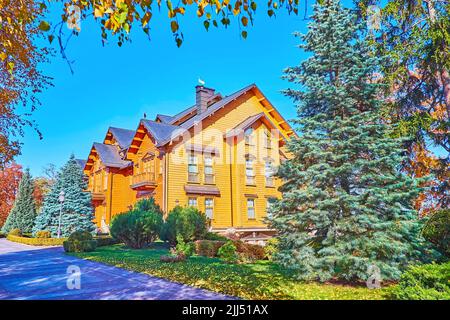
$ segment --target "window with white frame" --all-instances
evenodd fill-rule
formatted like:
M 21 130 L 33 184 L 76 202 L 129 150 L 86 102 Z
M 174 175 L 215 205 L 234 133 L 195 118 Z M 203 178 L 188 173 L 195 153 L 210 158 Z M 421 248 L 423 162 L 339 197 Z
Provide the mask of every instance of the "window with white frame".
M 253 145 L 253 131 L 254 131 L 252 127 L 251 127 L 249 128 L 248 128 L 244 131 L 245 143 L 248 145 Z
M 198 166 L 197 155 L 193 153 L 190 153 L 188 156 L 188 182 L 198 182 Z
M 189 197 L 188 202 L 188 206 L 193 207 L 197 207 L 197 198 L 193 197 Z
M 248 219 L 255 219 L 255 199 L 253 198 L 248 198 L 247 201 L 247 213 Z
M 210 219 L 214 218 L 213 217 L 214 205 L 214 199 L 212 198 L 205 198 L 205 215 Z
M 205 181 L 204 179 L 205 184 L 214 184 L 214 180 L 213 163 L 213 157 L 210 155 L 205 155 L 204 158 L 204 171 Z
M 254 165 L 253 159 L 251 156 L 247 156 L 246 159 L 246 184 L 249 185 L 253 185 L 255 184 Z
M 274 176 L 273 178 L 274 172 L 273 162 L 271 159 L 267 159 L 265 162 L 265 182 L 266 186 L 271 187 L 275 186 L 274 185 Z

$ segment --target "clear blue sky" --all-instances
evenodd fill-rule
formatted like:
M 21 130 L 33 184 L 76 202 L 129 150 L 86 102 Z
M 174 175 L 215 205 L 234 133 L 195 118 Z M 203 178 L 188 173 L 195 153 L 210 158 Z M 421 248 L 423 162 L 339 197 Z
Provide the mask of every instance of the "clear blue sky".
M 31 130 L 26 131 L 22 153 L 17 159 L 18 163 L 30 168 L 33 175 L 40 175 L 44 165 L 51 163 L 61 166 L 72 153 L 81 158 L 86 158 L 93 142 L 102 142 L 108 126 L 136 129 L 139 120 L 145 111 L 148 118 L 153 118 L 157 113 L 174 114 L 194 103 L 198 76 L 206 81 L 207 86 L 215 88 L 223 94 L 229 94 L 253 82 L 257 84 L 271 101 L 288 120 L 295 116 L 295 109 L 291 101 L 279 92 L 290 84 L 281 79 L 282 71 L 287 66 L 297 65 L 306 56 L 296 47 L 300 41 L 291 35 L 295 31 L 306 31 L 306 23 L 302 16 L 289 16 L 284 12 L 279 12 L 277 18 L 268 18 L 262 7 L 256 14 L 255 25 L 250 29 L 247 40 L 241 39 L 235 22 L 228 29 L 212 27 L 209 32 L 205 31 L 201 20 L 184 18 L 179 21 L 186 40 L 180 49 L 176 47 L 164 9 L 155 15 L 152 21 L 151 42 L 138 28 L 132 29 L 132 41 L 119 48 L 111 38 L 108 45 L 102 47 L 99 27 L 92 21 L 82 22 L 80 35 L 71 39 L 67 52 L 69 58 L 75 60 L 73 76 L 58 52 L 49 64 L 43 65 L 44 72 L 54 78 L 54 86 L 40 95 L 43 106 L 32 115 L 43 135 L 43 141 Z

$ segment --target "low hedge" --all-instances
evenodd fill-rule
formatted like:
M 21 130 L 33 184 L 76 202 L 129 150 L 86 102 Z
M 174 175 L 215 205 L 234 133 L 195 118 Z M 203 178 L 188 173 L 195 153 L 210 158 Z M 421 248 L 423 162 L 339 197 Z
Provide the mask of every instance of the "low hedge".
M 92 234 L 87 231 L 77 231 L 72 233 L 66 241 L 64 241 L 63 245 L 65 252 L 89 252 L 94 251 L 97 247 L 97 240 L 94 240 Z
M 59 246 L 63 244 L 63 242 L 67 239 L 63 238 L 30 238 L 12 235 L 10 233 L 7 237 L 8 240 L 19 243 L 36 246 Z
M 440 264 L 430 264 L 414 266 L 409 267 L 401 276 L 398 285 L 393 288 L 391 292 L 392 298 L 400 300 L 450 300 L 450 262 Z
M 97 247 L 97 240 L 75 240 L 73 241 L 65 241 L 64 240 L 63 245 L 65 252 L 89 252 L 94 251 Z
M 195 251 L 197 255 L 208 257 L 216 257 L 218 253 L 219 248 L 224 245 L 226 241 L 203 240 L 198 240 L 194 242 L 195 244 Z
M 236 248 L 236 251 L 239 255 L 242 261 L 243 262 L 247 262 L 266 259 L 266 253 L 264 247 L 257 245 L 246 243 L 242 241 L 238 240 L 232 240 L 232 242 Z M 195 243 L 195 251 L 197 255 L 209 257 L 218 257 L 218 251 L 227 241 L 203 240 L 196 240 Z
M 97 241 L 97 247 L 107 246 L 117 244 L 121 242 L 115 239 L 110 236 L 106 236 L 102 235 L 103 236 L 98 236 L 93 238 Z

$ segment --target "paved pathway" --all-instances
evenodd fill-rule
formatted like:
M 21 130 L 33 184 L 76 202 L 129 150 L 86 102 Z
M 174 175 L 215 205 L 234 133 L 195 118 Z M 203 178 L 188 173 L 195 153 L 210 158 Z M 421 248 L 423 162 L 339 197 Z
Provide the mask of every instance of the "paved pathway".
M 162 299 L 167 300 L 196 299 L 229 299 L 229 297 L 201 289 L 179 284 L 140 273 L 132 272 L 123 269 L 65 255 L 61 247 L 38 247 L 19 244 L 0 238 L 0 299 L 74 299 L 78 300 L 91 299 Z M 81 273 L 81 288 L 71 290 L 67 288 L 68 275 L 67 268 L 72 265 L 80 267 Z

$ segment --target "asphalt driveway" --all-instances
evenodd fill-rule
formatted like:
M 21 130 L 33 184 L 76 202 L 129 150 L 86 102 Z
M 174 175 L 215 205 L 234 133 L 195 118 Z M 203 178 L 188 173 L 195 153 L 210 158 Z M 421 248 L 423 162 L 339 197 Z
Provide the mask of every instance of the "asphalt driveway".
M 119 268 L 77 258 L 66 255 L 61 247 L 37 247 L 19 244 L 0 238 L 0 299 L 59 299 L 82 300 L 104 299 L 121 300 L 125 299 L 176 300 L 193 299 L 197 300 L 210 299 L 229 299 L 229 297 L 201 289 L 180 284 L 143 274 L 129 271 Z M 79 275 L 70 273 L 79 270 Z

